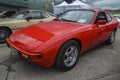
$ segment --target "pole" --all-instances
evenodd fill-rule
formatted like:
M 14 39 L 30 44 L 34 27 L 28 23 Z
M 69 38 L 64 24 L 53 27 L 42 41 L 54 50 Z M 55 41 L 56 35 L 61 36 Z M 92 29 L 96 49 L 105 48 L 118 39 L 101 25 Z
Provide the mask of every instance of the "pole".
M 53 8 L 55 4 L 55 0 L 51 0 L 52 2 L 52 3 Z
M 54 10 L 55 0 L 50 0 L 52 1 L 53 12 L 54 14 Z

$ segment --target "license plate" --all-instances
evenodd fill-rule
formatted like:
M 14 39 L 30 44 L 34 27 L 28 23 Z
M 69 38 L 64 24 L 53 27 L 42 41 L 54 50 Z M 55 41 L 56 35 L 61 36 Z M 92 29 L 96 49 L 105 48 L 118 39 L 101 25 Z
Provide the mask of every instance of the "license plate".
M 11 48 L 11 52 L 17 54 L 18 54 L 18 52 L 15 48 L 11 47 L 9 48 Z

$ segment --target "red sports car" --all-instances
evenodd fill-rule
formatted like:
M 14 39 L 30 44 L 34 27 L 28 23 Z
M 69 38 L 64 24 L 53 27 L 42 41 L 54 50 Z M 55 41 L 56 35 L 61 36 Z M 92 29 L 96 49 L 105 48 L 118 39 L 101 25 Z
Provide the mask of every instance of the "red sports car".
M 80 54 L 81 54 L 89 49 L 90 49 L 104 42 L 108 43 L 106 44 L 111 44 L 113 43 L 115 39 L 115 35 L 118 25 L 118 21 L 108 12 L 103 10 L 93 9 L 77 9 L 75 10 L 71 10 L 66 12 L 62 15 L 55 19 L 54 21 L 48 22 L 32 25 L 23 29 L 17 31 L 8 38 L 7 41 L 11 48 L 14 53 L 20 54 L 21 57 L 32 62 L 40 65 L 46 67 L 56 66 L 58 69 L 63 70 L 69 70 L 74 67 L 78 60 Z

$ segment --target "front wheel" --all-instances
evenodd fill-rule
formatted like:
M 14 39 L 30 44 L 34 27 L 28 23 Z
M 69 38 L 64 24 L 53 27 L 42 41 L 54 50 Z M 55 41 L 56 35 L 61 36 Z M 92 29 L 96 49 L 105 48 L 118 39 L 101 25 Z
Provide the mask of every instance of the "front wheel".
M 66 42 L 61 48 L 58 53 L 57 57 L 56 58 L 55 66 L 59 69 L 62 70 L 66 70 L 64 71 L 69 70 L 74 67 L 77 61 L 78 61 L 80 50 L 79 44 L 75 41 L 73 40 Z
M 116 31 L 114 31 L 116 30 L 112 31 L 111 35 L 107 41 L 106 40 L 106 44 L 111 45 L 115 40 Z
M 6 39 L 10 36 L 11 32 L 8 28 L 0 28 L 0 43 L 2 43 L 6 42 Z

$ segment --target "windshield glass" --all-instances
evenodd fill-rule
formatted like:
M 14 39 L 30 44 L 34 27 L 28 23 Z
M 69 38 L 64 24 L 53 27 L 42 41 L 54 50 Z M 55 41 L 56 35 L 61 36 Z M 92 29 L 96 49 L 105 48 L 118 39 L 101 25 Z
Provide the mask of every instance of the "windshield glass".
M 70 10 L 72 11 L 68 11 L 63 14 L 56 19 L 61 20 L 74 22 L 77 22 L 85 24 L 89 24 L 91 21 L 94 15 L 94 11 L 86 10 Z
M 23 12 L 18 12 L 15 14 L 11 16 L 11 18 L 20 19 L 24 19 L 25 15 L 26 17 L 27 11 L 21 11 Z
M 0 13 L 0 16 L 4 15 L 6 12 L 7 11 L 4 11 Z

